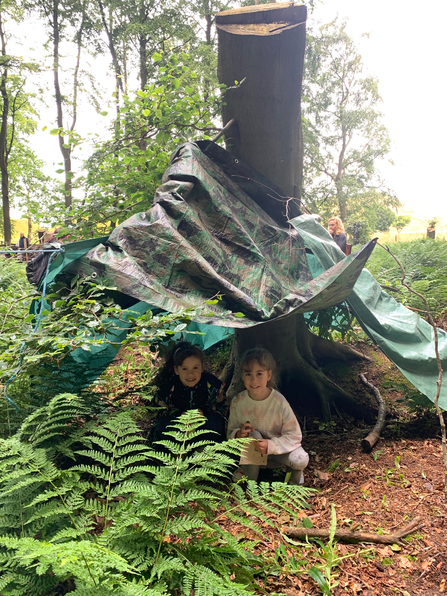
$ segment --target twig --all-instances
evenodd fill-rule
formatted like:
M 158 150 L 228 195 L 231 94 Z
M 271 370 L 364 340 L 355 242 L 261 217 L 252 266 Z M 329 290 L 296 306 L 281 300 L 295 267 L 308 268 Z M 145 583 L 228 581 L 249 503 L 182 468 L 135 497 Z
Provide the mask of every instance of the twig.
M 405 269 L 395 255 L 391 251 L 388 246 L 382 245 L 378 242 L 377 244 L 386 250 L 394 259 L 398 264 L 401 269 L 403 274 L 401 280 L 401 284 L 405 287 L 412 293 L 416 295 L 422 299 L 426 307 L 427 317 L 429 324 L 432 326 L 434 334 L 434 344 L 436 359 L 438 370 L 437 388 L 434 403 L 439 420 L 441 429 L 441 435 L 444 470 L 444 487 L 445 499 L 447 502 L 447 451 L 446 428 L 442 411 L 439 405 L 439 399 L 441 388 L 443 372 L 439 351 L 438 340 L 438 335 L 437 328 L 431 314 L 430 308 L 426 298 L 418 292 L 411 288 L 408 284 L 404 282 L 406 275 Z
M 364 451 L 370 452 L 380 438 L 380 434 L 383 429 L 385 422 L 386 408 L 385 403 L 377 387 L 368 382 L 363 373 L 359 373 L 359 377 L 362 383 L 372 391 L 378 403 L 379 408 L 377 421 L 374 427 L 367 436 L 361 441 L 361 445 Z
M 233 117 L 225 126 L 224 126 L 216 136 L 211 139 L 213 143 L 214 142 L 218 142 L 217 141 L 236 121 Z
M 422 517 L 416 517 L 413 521 L 399 531 L 394 534 L 384 535 L 360 532 L 356 531 L 337 529 L 334 536 L 338 540 L 352 543 L 365 542 L 370 542 L 382 544 L 395 544 L 401 542 L 403 538 L 423 528 Z M 329 529 L 305 528 L 285 528 L 284 533 L 288 536 L 300 539 L 313 538 L 329 538 Z

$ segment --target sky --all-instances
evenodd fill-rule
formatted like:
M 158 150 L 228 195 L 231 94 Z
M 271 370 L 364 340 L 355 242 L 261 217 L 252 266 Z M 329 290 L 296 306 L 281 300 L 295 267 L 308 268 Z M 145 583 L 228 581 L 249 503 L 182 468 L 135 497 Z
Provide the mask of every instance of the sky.
M 434 216 L 447 218 L 447 187 L 444 180 L 447 169 L 447 122 L 445 62 L 446 54 L 445 29 L 447 18 L 447 4 L 438 0 L 426 4 L 414 1 L 393 0 L 370 2 L 359 0 L 328 0 L 317 4 L 311 19 L 328 22 L 337 16 L 347 19 L 347 31 L 357 43 L 367 72 L 377 77 L 379 81 L 379 91 L 383 99 L 381 110 L 392 141 L 392 159 L 395 166 L 380 167 L 383 176 L 403 204 L 418 215 L 428 219 Z M 362 33 L 369 33 L 369 39 L 362 37 Z
M 347 19 L 347 30 L 357 44 L 365 66 L 365 73 L 375 75 L 379 81 L 379 91 L 383 99 L 381 110 L 392 141 L 391 158 L 395 165 L 383 164 L 380 169 L 382 176 L 406 208 L 420 217 L 430 219 L 435 216 L 447 219 L 447 191 L 444 183 L 447 155 L 445 144 L 447 140 L 446 79 L 444 75 L 445 39 L 444 29 L 447 18 L 447 5 L 437 0 L 423 8 L 421 3 L 414 0 L 379 0 L 373 3 L 360 0 L 327 0 L 323 3 L 317 0 L 315 9 L 309 20 L 328 22 L 338 15 L 340 19 Z M 50 164 L 46 171 L 53 174 L 59 166 L 52 164 L 61 161 L 56 139 L 41 130 L 32 143 L 39 156 Z M 79 120 L 81 135 L 93 130 L 102 133 L 107 122 L 84 103 Z M 22 55 L 28 55 L 31 47 L 39 48 L 41 32 L 31 23 L 26 23 L 27 35 L 22 38 Z M 50 105 L 41 111 L 43 116 L 40 126 L 54 127 L 54 106 Z M 110 102 L 112 89 L 109 77 L 109 91 L 104 93 L 102 100 L 103 108 Z M 105 58 L 100 66 L 101 78 L 107 69 Z M 51 72 L 42 75 L 51 88 Z M 369 38 L 363 37 L 363 33 L 369 33 Z

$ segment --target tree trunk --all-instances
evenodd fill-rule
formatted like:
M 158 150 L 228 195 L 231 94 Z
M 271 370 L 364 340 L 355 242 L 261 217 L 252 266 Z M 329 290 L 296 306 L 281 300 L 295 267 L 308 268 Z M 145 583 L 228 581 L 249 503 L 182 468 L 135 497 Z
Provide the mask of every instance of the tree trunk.
M 286 225 L 287 220 L 301 212 L 286 200 L 291 197 L 300 197 L 301 189 L 303 155 L 300 100 L 304 59 L 306 7 L 287 3 L 245 7 L 216 14 L 219 42 L 218 71 L 220 83 L 233 87 L 236 80 L 243 83 L 225 91 L 223 113 L 224 124 L 235 118 L 238 126 L 229 128 L 226 138 L 229 150 L 238 157 L 245 160 L 285 191 L 286 210 L 279 202 L 273 203 L 269 214 L 281 225 Z M 231 397 L 238 391 L 240 375 L 233 369 L 244 351 L 259 344 L 270 350 L 276 361 L 279 375 L 279 388 L 297 411 L 304 403 L 317 400 L 324 418 L 330 419 L 330 401 L 337 400 L 341 406 L 361 416 L 360 408 L 351 397 L 329 380 L 318 367 L 312 348 L 317 344 L 308 330 L 303 315 L 299 314 L 245 329 L 236 329 L 230 361 L 222 373 L 227 382 L 232 377 L 227 394 Z M 342 357 L 349 358 L 346 351 Z
M 302 170 L 299 165 L 302 161 L 303 151 L 300 137 L 301 121 L 301 92 L 306 32 L 305 26 L 307 10 L 305 6 L 282 3 L 246 7 L 222 12 L 216 15 L 219 45 L 218 64 L 219 81 L 232 88 L 236 81 L 243 84 L 226 91 L 224 98 L 225 102 L 222 113 L 224 124 L 234 117 L 238 122 L 240 140 L 228 139 L 228 148 L 235 155 L 247 161 L 256 169 L 283 189 L 288 197 L 300 197 L 301 192 Z
M 0 82 L 0 93 L 2 97 L 2 115 L 0 133 L 0 168 L 1 176 L 2 198 L 3 219 L 4 233 L 4 240 L 7 245 L 11 243 L 11 237 L 12 233 L 11 228 L 10 212 L 9 191 L 8 157 L 7 144 L 9 105 L 9 98 L 6 85 L 8 77 L 8 70 L 4 67 Z M 6 57 L 6 42 L 3 27 L 3 16 L 0 12 L 0 31 L 2 56 Z
M 64 200 L 66 208 L 70 208 L 72 203 L 72 186 L 71 179 L 69 175 L 71 171 L 71 152 L 70 148 L 64 147 L 65 143 L 65 138 L 62 132 L 63 128 L 63 102 L 59 79 L 59 44 L 60 40 L 59 7 L 59 0 L 54 0 L 52 16 L 53 42 L 53 67 L 54 83 L 57 113 L 57 126 L 61 131 L 58 136 L 60 150 L 63 158 L 65 175 L 64 190 Z

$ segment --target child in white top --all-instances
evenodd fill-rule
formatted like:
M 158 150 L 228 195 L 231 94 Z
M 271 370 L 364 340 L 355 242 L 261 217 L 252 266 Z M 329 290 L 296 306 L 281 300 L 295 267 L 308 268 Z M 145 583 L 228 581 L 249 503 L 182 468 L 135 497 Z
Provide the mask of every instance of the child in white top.
M 300 427 L 295 415 L 285 397 L 272 387 L 274 374 L 275 363 L 271 354 L 263 348 L 256 348 L 246 352 L 243 356 L 239 367 L 244 385 L 246 390 L 238 394 L 231 402 L 227 436 L 233 438 L 250 437 L 258 439 L 255 449 L 261 454 L 267 455 L 267 466 L 272 467 L 279 467 L 285 465 L 292 470 L 290 484 L 303 484 L 303 470 L 307 466 L 309 459 L 308 455 L 301 446 L 302 435 Z M 245 476 L 250 480 L 257 480 L 260 465 L 244 464 L 242 468 Z

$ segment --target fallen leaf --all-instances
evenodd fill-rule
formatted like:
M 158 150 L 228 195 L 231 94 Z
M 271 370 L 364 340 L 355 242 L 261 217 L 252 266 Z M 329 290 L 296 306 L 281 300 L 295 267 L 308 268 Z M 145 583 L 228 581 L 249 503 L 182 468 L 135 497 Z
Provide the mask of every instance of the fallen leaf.
M 439 590 L 442 594 L 445 591 L 446 581 L 445 579 L 442 579 L 439 586 Z
M 364 484 L 361 488 L 362 491 L 366 491 L 370 489 L 371 487 L 371 482 Z
M 291 519 L 290 517 L 291 516 L 286 513 L 282 513 L 277 519 L 277 522 L 282 525 L 289 523 Z
M 411 569 L 413 568 L 413 564 L 409 561 L 407 557 L 401 555 L 397 558 L 398 564 L 399 566 L 404 569 Z
M 353 468 L 358 467 L 359 464 L 355 462 L 354 462 L 350 464 L 349 467 L 349 468 Z
M 440 570 L 443 565 L 443 564 L 442 560 L 441 563 L 440 561 L 436 567 L 438 571 L 439 570 Z
M 430 561 L 428 560 L 423 560 L 421 564 L 421 566 L 424 571 L 430 567 Z
M 389 547 L 395 552 L 398 552 L 402 550 L 400 546 L 397 544 L 393 544 Z
M 385 546 L 385 547 L 377 549 L 379 553 L 382 557 L 388 557 L 393 555 L 394 554 L 392 550 L 391 550 L 389 546 Z
M 433 492 L 434 488 L 433 490 L 433 485 L 430 483 L 425 483 L 423 486 L 423 488 L 430 492 Z
M 316 474 L 319 480 L 326 482 L 330 479 L 330 474 L 327 473 L 319 470 L 315 470 L 315 474 Z

